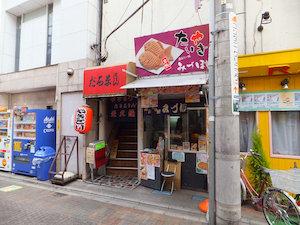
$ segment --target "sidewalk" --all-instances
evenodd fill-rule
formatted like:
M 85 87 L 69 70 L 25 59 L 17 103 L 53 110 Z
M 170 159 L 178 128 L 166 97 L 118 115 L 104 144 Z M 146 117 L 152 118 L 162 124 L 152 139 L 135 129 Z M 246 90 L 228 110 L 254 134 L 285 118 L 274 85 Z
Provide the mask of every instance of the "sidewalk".
M 46 182 L 40 181 L 34 178 L 4 172 L 0 172 L 0 180 L 8 180 L 26 184 L 26 185 L 70 195 L 79 196 L 89 199 L 112 204 L 123 206 L 155 213 L 163 214 L 189 220 L 200 222 L 203 224 L 207 224 L 205 214 L 201 213 L 198 208 L 198 201 L 192 199 L 193 197 L 201 195 L 202 196 L 207 196 L 207 194 L 187 190 L 175 191 L 172 196 L 161 195 L 154 193 L 152 189 L 146 188 L 140 186 L 133 190 L 107 187 L 95 185 L 78 180 L 65 186 L 60 186 L 54 185 L 47 181 Z M 242 220 L 242 224 L 266 224 L 262 213 L 254 211 L 251 207 L 243 207 L 242 212 L 243 219 Z

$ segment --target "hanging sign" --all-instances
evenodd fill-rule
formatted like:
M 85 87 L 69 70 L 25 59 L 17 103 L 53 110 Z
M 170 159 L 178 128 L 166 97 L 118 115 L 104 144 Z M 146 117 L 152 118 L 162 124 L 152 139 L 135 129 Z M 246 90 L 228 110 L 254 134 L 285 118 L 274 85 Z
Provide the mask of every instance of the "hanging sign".
M 79 107 L 75 112 L 74 123 L 74 127 L 76 131 L 82 134 L 88 133 L 91 130 L 93 117 L 93 111 L 89 106 L 85 105 L 86 106 Z
M 187 28 L 140 37 L 135 38 L 135 48 L 136 58 L 137 74 L 142 77 L 155 75 L 178 74 L 182 73 L 203 72 L 208 71 L 208 60 L 209 38 L 209 24 Z
M 230 67 L 231 71 L 231 85 L 232 105 L 232 111 L 233 115 L 237 115 L 239 114 L 238 110 L 239 96 L 239 83 L 238 62 L 238 45 L 237 34 L 238 36 L 237 30 L 238 32 L 237 23 L 237 17 L 235 13 L 231 12 L 229 14 L 229 25 L 230 45 L 230 61 L 231 63 Z
M 90 97 L 116 95 L 122 95 L 126 94 L 126 89 L 122 89 L 120 88 L 126 84 L 126 72 L 122 71 L 127 69 L 127 65 L 118 65 L 120 66 L 106 67 L 99 67 L 87 69 L 84 72 L 84 82 L 83 93 L 84 97 Z
M 284 91 L 280 92 L 274 92 L 246 93 L 242 93 L 240 97 L 239 107 L 239 111 L 292 111 L 296 110 L 299 111 L 300 109 L 300 91 Z

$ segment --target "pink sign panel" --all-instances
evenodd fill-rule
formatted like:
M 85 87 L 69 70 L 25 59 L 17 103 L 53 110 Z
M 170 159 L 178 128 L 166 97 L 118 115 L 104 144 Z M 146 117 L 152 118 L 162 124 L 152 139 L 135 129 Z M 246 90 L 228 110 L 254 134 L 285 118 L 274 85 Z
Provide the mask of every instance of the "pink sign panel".
M 136 58 L 137 74 L 142 77 L 149 76 L 158 75 L 177 74 L 197 72 L 204 72 L 208 70 L 209 35 L 209 24 L 181 29 L 145 36 L 135 38 L 135 50 Z

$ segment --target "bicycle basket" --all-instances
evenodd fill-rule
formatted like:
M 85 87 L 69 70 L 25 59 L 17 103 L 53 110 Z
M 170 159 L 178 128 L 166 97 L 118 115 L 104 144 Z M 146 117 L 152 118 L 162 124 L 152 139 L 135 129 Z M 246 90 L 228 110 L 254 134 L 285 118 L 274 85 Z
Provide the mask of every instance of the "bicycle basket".
M 274 187 L 296 194 L 300 194 L 300 169 L 296 168 L 295 169 L 285 170 L 273 170 L 267 169 L 266 172 L 268 172 L 270 174 L 272 182 L 273 187 Z

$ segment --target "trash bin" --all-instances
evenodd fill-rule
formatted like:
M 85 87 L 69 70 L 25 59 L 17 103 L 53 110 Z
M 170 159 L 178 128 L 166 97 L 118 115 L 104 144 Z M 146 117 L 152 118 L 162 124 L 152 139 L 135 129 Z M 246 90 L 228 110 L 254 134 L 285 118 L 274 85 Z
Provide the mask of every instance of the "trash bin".
M 49 180 L 49 173 L 50 167 L 52 163 L 55 156 L 55 150 L 52 148 L 48 146 L 42 146 L 34 155 L 33 161 L 32 164 L 35 165 L 36 165 L 36 169 L 37 179 L 42 181 Z

